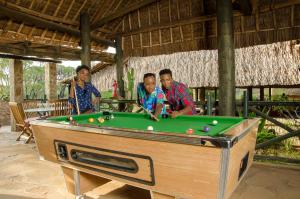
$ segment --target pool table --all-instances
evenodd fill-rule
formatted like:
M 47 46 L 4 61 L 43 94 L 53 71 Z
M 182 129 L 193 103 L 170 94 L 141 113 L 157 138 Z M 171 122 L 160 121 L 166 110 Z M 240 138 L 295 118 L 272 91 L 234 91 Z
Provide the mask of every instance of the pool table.
M 174 198 L 189 199 L 212 198 L 229 198 L 245 174 L 252 163 L 256 140 L 256 134 L 259 119 L 248 119 L 233 117 L 194 116 L 180 116 L 174 119 L 170 118 L 161 118 L 157 121 L 151 120 L 148 115 L 132 113 L 103 113 L 98 113 L 75 116 L 69 117 L 64 116 L 48 118 L 47 120 L 38 120 L 32 123 L 32 127 L 39 153 L 42 159 L 61 164 L 68 190 L 78 197 L 82 197 L 84 193 L 113 180 L 121 181 L 127 184 L 149 190 L 153 199 Z M 203 131 L 204 126 L 211 128 L 208 132 Z M 192 134 L 187 134 L 187 129 L 194 129 Z M 99 118 L 105 118 L 103 123 L 99 122 Z M 147 130 L 149 126 L 153 126 L 153 130 Z M 216 125 L 212 124 L 215 119 L 218 123 Z

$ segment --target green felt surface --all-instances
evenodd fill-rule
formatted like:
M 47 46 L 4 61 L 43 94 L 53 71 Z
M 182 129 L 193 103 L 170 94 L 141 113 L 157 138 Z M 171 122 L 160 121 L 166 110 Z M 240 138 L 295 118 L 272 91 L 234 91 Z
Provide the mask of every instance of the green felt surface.
M 227 132 L 226 131 L 230 128 L 238 124 L 243 121 L 243 118 L 227 117 L 203 116 L 180 116 L 174 119 L 168 118 L 158 118 L 160 119 L 159 123 L 150 119 L 148 115 L 143 114 L 115 112 L 111 114 L 114 116 L 114 119 L 107 120 L 106 119 L 104 123 L 100 123 L 97 119 L 100 117 L 104 117 L 102 113 L 86 114 L 87 115 L 72 116 L 75 121 L 79 124 L 84 124 L 86 125 L 91 124 L 99 126 L 131 129 L 138 130 L 147 130 L 147 126 L 152 126 L 156 132 L 164 132 L 173 133 L 186 134 L 187 129 L 192 128 L 194 131 L 194 135 L 222 136 L 221 135 Z M 65 124 L 68 124 L 66 115 L 59 117 L 52 117 L 47 120 L 58 122 Z M 204 132 L 203 129 L 204 126 L 208 126 L 211 130 L 208 132 Z M 94 122 L 92 124 L 87 120 L 90 118 L 94 118 Z M 213 120 L 217 120 L 219 124 L 215 125 L 212 124 Z

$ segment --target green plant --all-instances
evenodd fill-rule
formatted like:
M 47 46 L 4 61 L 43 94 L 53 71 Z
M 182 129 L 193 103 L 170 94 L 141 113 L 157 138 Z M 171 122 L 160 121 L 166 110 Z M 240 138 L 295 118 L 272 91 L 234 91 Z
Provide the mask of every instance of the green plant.
M 260 121 L 258 128 L 258 133 L 262 131 L 264 128 L 266 123 L 266 119 L 264 118 L 263 117 Z M 270 110 L 270 108 L 266 113 L 266 115 L 268 115 Z M 264 114 L 265 110 L 265 108 L 266 108 L 265 106 L 262 111 Z
M 253 118 L 257 116 L 255 112 L 249 112 L 248 115 L 249 118 Z
M 264 128 L 262 129 L 259 131 L 258 130 L 257 138 L 257 142 L 258 144 L 267 141 L 276 137 L 275 133 L 270 130 Z
M 292 140 L 288 139 L 282 141 L 284 150 L 289 153 L 289 152 L 293 152 L 294 151 L 293 144 Z
M 112 90 L 111 89 L 107 91 L 101 91 L 101 98 L 105 99 L 112 98 Z
M 125 90 L 130 93 L 130 99 L 133 99 L 134 81 L 135 80 L 134 77 L 134 70 L 132 67 L 127 73 L 127 86 Z

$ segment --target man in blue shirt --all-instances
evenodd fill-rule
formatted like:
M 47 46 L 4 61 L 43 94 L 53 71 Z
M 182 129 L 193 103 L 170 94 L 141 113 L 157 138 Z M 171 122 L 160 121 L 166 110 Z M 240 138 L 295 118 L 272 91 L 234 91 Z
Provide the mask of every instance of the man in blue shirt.
M 79 109 L 79 113 L 81 114 L 86 113 L 90 113 L 95 111 L 94 105 L 98 102 L 101 95 L 99 91 L 95 88 L 96 87 L 89 82 L 88 82 L 90 74 L 90 68 L 85 65 L 81 65 L 76 68 L 77 79 L 75 82 L 74 78 L 71 82 L 70 94 L 69 98 L 69 102 L 72 106 L 72 114 L 78 114 L 77 108 Z M 96 95 L 95 96 L 94 100 L 92 100 L 92 94 Z M 77 98 L 78 102 L 77 104 L 76 100 Z M 76 92 L 76 97 L 75 95 Z
M 156 79 L 155 74 L 151 73 L 148 73 L 144 74 L 143 82 L 138 84 L 137 88 L 138 100 L 138 104 L 142 106 L 149 111 L 156 117 L 161 114 L 166 114 L 166 109 L 164 105 L 164 100 L 165 96 L 162 90 L 159 86 L 156 86 Z

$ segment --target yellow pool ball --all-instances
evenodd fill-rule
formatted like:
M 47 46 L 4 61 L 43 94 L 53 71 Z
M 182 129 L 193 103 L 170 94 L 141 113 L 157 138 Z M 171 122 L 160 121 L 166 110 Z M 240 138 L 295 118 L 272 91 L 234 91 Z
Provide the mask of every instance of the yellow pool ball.
M 95 122 L 94 121 L 94 118 L 90 118 L 87 120 L 91 123 Z
M 101 117 L 99 117 L 98 120 L 100 123 L 104 123 L 105 120 Z

